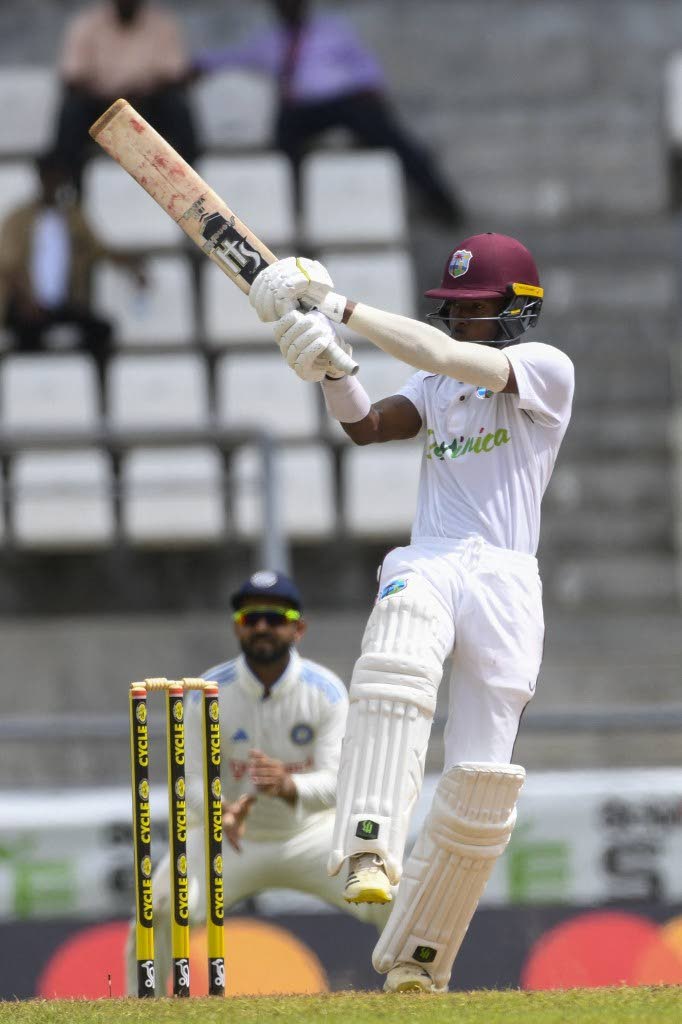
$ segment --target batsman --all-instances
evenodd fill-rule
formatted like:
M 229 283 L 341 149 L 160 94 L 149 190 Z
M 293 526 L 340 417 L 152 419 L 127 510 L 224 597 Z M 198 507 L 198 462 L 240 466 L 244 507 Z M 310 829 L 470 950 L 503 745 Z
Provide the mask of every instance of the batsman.
M 315 261 L 291 257 L 268 266 L 255 280 L 248 298 L 262 320 L 274 323 L 275 337 L 288 364 L 303 380 L 321 383 L 328 411 L 357 445 L 425 437 L 416 515 L 409 545 L 391 550 L 381 566 L 378 592 L 351 681 L 350 705 L 339 770 L 335 827 L 328 867 L 332 876 L 347 868 L 345 898 L 352 903 L 390 902 L 392 885 L 400 883 L 394 908 L 372 956 L 375 969 L 386 974 L 385 991 L 446 991 L 453 964 L 492 869 L 510 839 L 525 771 L 511 762 L 521 714 L 534 693 L 542 656 L 544 629 L 541 588 L 536 556 L 540 527 L 540 508 L 571 414 L 575 372 L 568 356 L 549 344 L 524 339 L 540 316 L 543 294 L 533 256 L 518 240 L 489 232 L 464 239 L 447 257 L 441 285 L 425 294 L 440 303 L 432 317 L 448 331 L 349 300 L 335 291 L 327 270 Z M 336 333 L 336 321 L 417 370 L 400 392 L 372 405 L 358 376 L 345 376 L 329 359 L 335 343 L 350 348 Z M 444 768 L 429 814 L 408 860 L 402 864 L 408 823 L 423 781 L 424 761 L 446 657 L 451 656 Z

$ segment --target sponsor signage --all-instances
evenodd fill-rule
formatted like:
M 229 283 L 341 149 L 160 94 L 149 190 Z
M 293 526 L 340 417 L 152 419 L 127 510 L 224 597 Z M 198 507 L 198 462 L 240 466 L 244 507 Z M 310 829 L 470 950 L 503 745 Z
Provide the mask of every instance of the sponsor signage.
M 497 863 L 481 905 L 495 907 L 526 904 L 583 905 L 633 901 L 666 904 L 682 902 L 682 777 L 677 769 L 644 769 L 636 771 L 538 773 L 530 776 L 521 794 L 517 825 L 505 856 Z M 9 921 L 71 917 L 96 918 L 126 916 L 132 907 L 133 857 L 130 792 L 124 787 L 41 794 L 41 821 L 36 823 L 33 802 L 24 794 L 0 793 L 3 809 L 0 831 L 0 920 Z M 154 864 L 167 848 L 167 793 L 164 785 L 150 788 L 149 803 L 153 825 L 151 855 Z M 411 842 L 428 811 L 438 777 L 428 776 L 412 820 Z M 264 914 L 282 912 L 283 898 L 274 893 L 258 897 L 257 906 Z M 286 913 L 310 911 L 310 898 L 286 894 Z

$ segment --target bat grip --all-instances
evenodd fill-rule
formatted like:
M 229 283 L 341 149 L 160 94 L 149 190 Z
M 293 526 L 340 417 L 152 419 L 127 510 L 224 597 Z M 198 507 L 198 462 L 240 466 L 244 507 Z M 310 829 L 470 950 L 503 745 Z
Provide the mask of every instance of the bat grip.
M 355 375 L 359 369 L 359 365 L 337 344 L 333 342 L 326 351 L 330 362 L 336 369 L 350 376 Z

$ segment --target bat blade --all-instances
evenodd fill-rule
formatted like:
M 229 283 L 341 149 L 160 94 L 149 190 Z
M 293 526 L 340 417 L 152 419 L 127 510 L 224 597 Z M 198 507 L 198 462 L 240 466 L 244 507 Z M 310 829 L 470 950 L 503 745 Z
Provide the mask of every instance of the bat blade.
M 131 175 L 194 242 L 244 293 L 248 293 L 257 274 L 278 259 L 251 230 L 242 222 L 226 203 L 147 121 L 124 99 L 117 99 L 90 128 L 89 135 Z M 357 373 L 358 365 L 338 346 L 327 350 L 331 363 L 340 370 L 350 375 Z
M 247 294 L 255 277 L 265 266 L 275 262 L 276 257 L 248 228 L 202 178 L 139 113 L 125 99 L 118 99 L 90 128 L 90 136 L 133 177 L 210 259 L 243 291 Z

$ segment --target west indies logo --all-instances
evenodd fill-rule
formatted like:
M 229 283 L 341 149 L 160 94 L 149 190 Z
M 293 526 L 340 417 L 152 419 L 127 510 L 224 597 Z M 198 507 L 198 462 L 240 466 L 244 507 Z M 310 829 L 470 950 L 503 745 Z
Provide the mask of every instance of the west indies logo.
M 435 458 L 443 461 L 447 458 L 454 459 L 469 453 L 478 454 L 491 452 L 497 447 L 510 443 L 511 439 L 510 435 L 506 428 L 500 428 L 494 433 L 484 434 L 485 428 L 481 426 L 478 437 L 466 437 L 453 438 L 451 442 L 438 442 L 432 429 L 427 429 L 426 449 L 425 453 L 427 459 Z
M 454 252 L 450 260 L 449 267 L 449 274 L 454 278 L 461 276 L 467 272 L 469 268 L 470 262 L 473 257 L 472 252 L 462 249 Z

